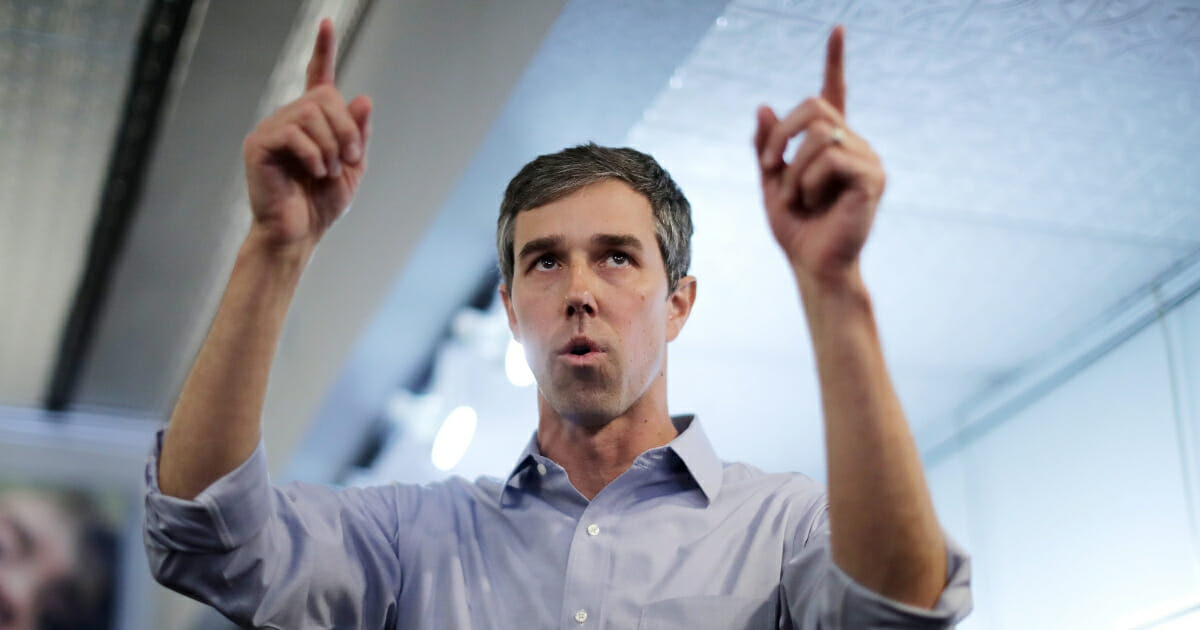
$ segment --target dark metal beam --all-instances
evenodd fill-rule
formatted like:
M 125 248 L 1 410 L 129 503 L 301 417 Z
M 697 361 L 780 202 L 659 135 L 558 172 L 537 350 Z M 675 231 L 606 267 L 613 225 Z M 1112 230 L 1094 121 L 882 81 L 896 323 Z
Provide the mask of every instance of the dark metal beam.
M 94 226 L 84 269 L 60 343 L 53 375 L 44 398 L 45 407 L 60 412 L 69 406 L 89 351 L 98 320 L 108 294 L 115 267 L 124 246 L 138 203 L 164 104 L 167 99 L 171 74 L 192 8 L 193 0 L 152 0 L 145 13 L 122 114 L 100 198 L 100 208 Z

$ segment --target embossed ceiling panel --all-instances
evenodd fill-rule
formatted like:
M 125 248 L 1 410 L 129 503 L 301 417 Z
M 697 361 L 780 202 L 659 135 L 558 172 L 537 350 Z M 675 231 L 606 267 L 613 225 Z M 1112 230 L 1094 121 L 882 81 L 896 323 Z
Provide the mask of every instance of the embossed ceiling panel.
M 732 3 L 628 136 L 628 142 L 656 154 L 687 189 L 696 206 L 695 273 L 701 278 L 700 303 L 679 350 L 743 352 L 772 373 L 790 362 L 801 379 L 811 368 L 793 358 L 808 349 L 793 287 L 762 218 L 750 140 L 754 108 L 762 102 L 784 111 L 820 89 L 826 35 L 836 22 L 847 25 L 848 122 L 870 141 L 884 159 L 890 181 L 864 264 L 873 291 L 889 356 L 915 424 L 934 421 L 985 387 L 1034 363 L 1064 339 L 1101 323 L 1111 309 L 1200 250 L 1200 2 L 1124 1 L 741 1 Z M 937 387 L 938 374 L 962 374 L 957 386 Z M 704 301 L 718 295 L 724 306 L 706 313 Z
M 80 0 L 21 1 L 0 3 L 0 288 L 0 404 L 37 405 L 52 368 L 66 315 L 75 291 L 98 204 L 99 187 L 106 170 L 136 39 L 147 0 L 111 0 L 103 3 Z

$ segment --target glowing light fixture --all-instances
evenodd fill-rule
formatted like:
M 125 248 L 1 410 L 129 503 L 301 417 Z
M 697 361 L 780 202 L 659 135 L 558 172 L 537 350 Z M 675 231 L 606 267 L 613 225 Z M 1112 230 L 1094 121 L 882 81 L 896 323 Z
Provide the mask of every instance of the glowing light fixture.
M 468 406 L 459 406 L 449 413 L 436 435 L 432 446 L 431 457 L 434 466 L 443 471 L 448 471 L 460 462 L 468 448 L 474 435 L 477 424 L 477 416 L 475 410 Z
M 527 363 L 522 346 L 514 340 L 510 340 L 505 357 L 505 369 L 507 377 L 513 385 L 520 387 L 524 387 L 535 383 L 535 378 Z

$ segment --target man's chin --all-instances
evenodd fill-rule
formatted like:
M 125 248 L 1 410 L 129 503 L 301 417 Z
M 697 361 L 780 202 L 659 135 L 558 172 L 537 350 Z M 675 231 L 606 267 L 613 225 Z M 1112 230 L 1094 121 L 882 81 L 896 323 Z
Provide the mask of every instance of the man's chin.
M 614 419 L 622 414 L 624 410 L 618 402 L 616 397 L 606 392 L 580 392 L 577 391 L 546 398 L 559 416 L 579 426 L 596 429 L 604 427 Z
M 552 370 L 549 375 L 549 387 L 541 386 L 545 381 L 539 381 L 539 392 L 557 415 L 579 426 L 594 428 L 601 428 L 626 412 L 629 406 L 623 399 L 620 386 L 609 370 L 595 369 L 572 369 L 568 370 Z

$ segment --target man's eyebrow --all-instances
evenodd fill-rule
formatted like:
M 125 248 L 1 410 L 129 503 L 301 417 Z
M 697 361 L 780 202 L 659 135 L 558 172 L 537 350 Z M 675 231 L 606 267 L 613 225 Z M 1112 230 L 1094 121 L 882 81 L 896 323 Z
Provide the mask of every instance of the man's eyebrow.
M 635 236 L 630 234 L 599 234 L 592 237 L 592 242 L 597 245 L 614 248 L 625 248 L 639 250 L 643 250 L 642 241 Z
M 562 236 L 547 236 L 528 241 L 522 248 L 516 259 L 521 260 L 532 254 L 554 249 L 561 248 L 565 240 Z
M 641 251 L 643 247 L 641 240 L 632 234 L 598 234 L 592 237 L 591 242 L 595 245 L 608 248 L 623 248 Z M 534 254 L 562 248 L 565 242 L 565 237 L 558 235 L 535 238 L 524 244 L 516 260 L 522 260 Z

